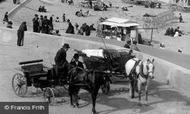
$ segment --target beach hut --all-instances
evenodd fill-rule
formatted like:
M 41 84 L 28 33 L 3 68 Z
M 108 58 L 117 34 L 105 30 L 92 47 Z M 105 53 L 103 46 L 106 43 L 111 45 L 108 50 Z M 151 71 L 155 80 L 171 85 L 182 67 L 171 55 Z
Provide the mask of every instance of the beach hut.
M 120 18 L 114 17 L 110 18 L 109 18 L 104 21 L 100 23 L 99 22 L 98 28 L 99 34 L 98 36 L 108 39 L 116 39 L 120 41 L 124 41 L 129 40 L 132 38 L 133 40 L 137 40 L 138 36 L 138 28 L 139 24 L 136 22 L 132 20 Z

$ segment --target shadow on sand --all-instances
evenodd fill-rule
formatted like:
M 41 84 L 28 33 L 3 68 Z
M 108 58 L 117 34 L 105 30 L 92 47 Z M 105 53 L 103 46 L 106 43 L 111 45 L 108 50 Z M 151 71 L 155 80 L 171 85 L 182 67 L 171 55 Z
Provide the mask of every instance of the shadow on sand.
M 113 89 L 111 89 L 108 95 L 105 95 L 101 93 L 99 93 L 96 103 L 97 103 L 108 106 L 114 108 L 111 110 L 105 110 L 97 113 L 99 113 L 108 114 L 115 111 L 126 110 L 126 109 L 135 110 L 139 109 L 139 113 L 142 113 L 147 112 L 154 109 L 153 105 L 155 104 L 167 102 L 175 102 L 173 101 L 180 102 L 185 102 L 185 105 L 190 105 L 190 98 L 183 95 L 166 85 L 166 84 L 155 81 L 153 81 L 150 83 L 149 90 L 149 100 L 148 105 L 144 105 L 140 106 L 138 104 L 138 98 L 132 99 L 129 96 L 129 92 L 128 83 L 126 82 L 127 83 L 122 82 L 121 85 L 126 85 L 125 87 L 121 87 Z M 80 94 L 81 99 L 89 103 L 83 106 L 83 107 L 89 104 L 91 105 L 91 98 L 89 93 L 85 92 Z M 145 98 L 143 94 L 142 101 L 145 101 Z M 126 94 L 126 97 L 123 97 L 124 95 Z M 120 95 L 122 95 L 122 96 L 121 98 Z M 117 84 L 119 84 L 118 82 Z M 137 94 L 136 95 L 137 97 Z

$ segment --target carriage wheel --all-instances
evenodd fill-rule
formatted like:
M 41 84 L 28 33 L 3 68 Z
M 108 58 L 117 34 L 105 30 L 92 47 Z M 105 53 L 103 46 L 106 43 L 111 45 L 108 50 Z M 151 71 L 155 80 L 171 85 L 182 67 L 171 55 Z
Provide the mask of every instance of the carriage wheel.
M 21 73 L 17 73 L 13 76 L 12 81 L 12 87 L 16 95 L 22 97 L 27 93 L 27 88 L 28 90 L 27 85 L 27 81 L 26 77 L 22 74 Z
M 107 95 L 109 93 L 110 89 L 110 82 L 108 81 L 103 85 L 101 86 L 102 92 Z
M 45 100 L 45 102 L 48 102 L 50 104 L 54 104 L 55 102 L 55 94 L 53 88 L 48 87 L 46 88 L 45 88 L 43 92 L 43 96 Z

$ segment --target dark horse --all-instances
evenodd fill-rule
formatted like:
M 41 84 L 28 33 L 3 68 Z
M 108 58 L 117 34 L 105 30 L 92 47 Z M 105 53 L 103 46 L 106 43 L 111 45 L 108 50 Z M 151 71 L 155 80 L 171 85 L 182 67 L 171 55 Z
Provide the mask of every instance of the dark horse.
M 95 114 L 96 112 L 95 108 L 96 100 L 98 93 L 99 90 L 101 86 L 102 85 L 106 83 L 107 79 L 106 73 L 98 71 L 92 70 L 87 71 L 78 67 L 74 67 L 76 68 L 72 68 L 69 73 L 70 77 L 69 90 L 70 102 L 73 107 L 77 106 L 77 107 L 79 106 L 78 99 L 78 94 L 80 89 L 84 89 L 88 91 L 91 95 L 92 101 L 92 112 Z

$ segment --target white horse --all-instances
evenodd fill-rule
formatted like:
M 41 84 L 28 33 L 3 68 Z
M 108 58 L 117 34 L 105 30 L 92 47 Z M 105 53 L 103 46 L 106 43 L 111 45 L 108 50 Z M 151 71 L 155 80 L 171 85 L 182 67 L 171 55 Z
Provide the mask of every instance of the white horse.
M 146 102 L 148 102 L 148 87 L 150 80 L 154 78 L 153 74 L 154 72 L 154 59 L 150 60 L 151 59 L 148 59 L 144 61 L 140 60 L 137 58 L 133 58 L 129 60 L 128 60 L 126 64 L 125 63 L 125 68 L 127 76 L 129 76 L 131 82 L 130 85 L 130 90 L 131 98 L 134 98 L 135 94 L 135 91 L 136 89 L 139 95 L 139 104 L 141 104 L 141 97 L 142 87 L 144 84 L 145 88 Z

